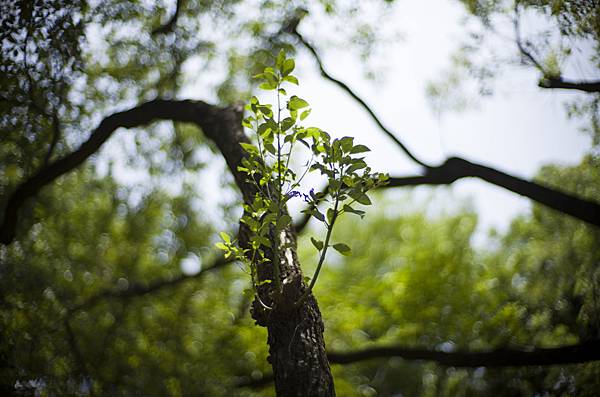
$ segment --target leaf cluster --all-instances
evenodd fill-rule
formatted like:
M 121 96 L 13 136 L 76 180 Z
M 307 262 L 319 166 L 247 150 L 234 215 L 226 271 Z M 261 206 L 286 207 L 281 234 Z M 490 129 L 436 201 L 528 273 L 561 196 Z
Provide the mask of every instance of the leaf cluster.
M 251 232 L 249 247 L 241 248 L 227 235 L 222 235 L 223 241 L 216 246 L 225 251 L 226 256 L 233 256 L 248 263 L 254 286 L 258 284 L 256 265 L 273 262 L 273 275 L 275 284 L 280 287 L 278 264 L 281 250 L 288 248 L 280 243 L 281 233 L 291 226 L 292 219 L 287 212 L 286 202 L 295 197 L 301 197 L 308 205 L 305 211 L 326 226 L 326 237 L 324 242 L 311 236 L 312 243 L 321 253 L 318 269 L 322 266 L 328 247 L 332 247 L 343 255 L 349 255 L 352 249 L 345 243 L 330 244 L 329 240 L 336 220 L 342 213 L 351 213 L 363 217 L 365 212 L 352 206 L 356 204 L 371 205 L 367 191 L 385 183 L 388 175 L 373 173 L 361 154 L 369 151 L 368 147 L 354 143 L 352 136 L 334 139 L 326 132 L 317 127 L 306 127 L 301 124 L 311 112 L 309 102 L 295 95 L 289 96 L 284 85 L 289 83 L 298 85 L 298 79 L 291 74 L 295 68 L 294 60 L 286 57 L 285 51 L 280 51 L 272 67 L 267 67 L 254 78 L 261 80 L 259 88 L 276 93 L 276 105 L 261 103 L 255 95 L 245 107 L 249 114 L 242 122 L 243 126 L 252 132 L 256 143 L 240 143 L 246 154 L 237 170 L 247 175 L 247 182 L 255 186 L 256 192 L 253 202 L 245 204 L 241 221 Z M 310 171 L 319 171 L 321 175 L 326 177 L 329 187 L 327 191 L 315 193 L 312 188 L 307 195 L 297 190 L 305 175 Z M 305 164 L 302 172 L 296 173 L 290 166 L 290 160 L 298 143 L 311 151 L 311 157 Z M 318 206 L 325 201 L 329 207 L 322 213 Z M 308 290 L 313 287 L 318 275 L 317 271 Z

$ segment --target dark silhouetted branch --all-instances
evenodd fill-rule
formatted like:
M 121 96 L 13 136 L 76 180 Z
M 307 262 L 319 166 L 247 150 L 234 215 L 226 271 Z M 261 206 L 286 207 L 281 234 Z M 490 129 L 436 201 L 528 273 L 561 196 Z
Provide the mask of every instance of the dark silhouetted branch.
M 591 340 L 580 344 L 553 348 L 535 348 L 531 350 L 522 350 L 503 348 L 485 352 L 446 352 L 398 346 L 389 346 L 368 348 L 349 352 L 329 352 L 328 357 L 331 363 L 348 364 L 376 358 L 399 357 L 408 360 L 418 360 L 433 361 L 441 365 L 459 367 L 510 367 L 544 365 L 557 365 L 581 363 L 600 360 L 600 340 Z
M 168 33 L 172 31 L 176 25 L 181 11 L 182 5 L 184 0 L 176 0 L 176 7 L 173 15 L 165 24 L 158 27 L 154 29 L 151 33 L 153 36 L 156 35 Z
M 291 33 L 308 49 L 313 56 L 319 67 L 321 75 L 328 80 L 334 83 L 359 103 L 370 116 L 382 131 L 399 146 L 404 153 L 415 162 L 424 167 L 429 167 L 428 165 L 416 157 L 388 128 L 384 126 L 380 120 L 362 98 L 361 98 L 345 83 L 335 78 L 326 71 L 320 58 L 315 48 L 295 29 Z
M 556 89 L 566 89 L 577 90 L 589 93 L 600 93 L 600 81 L 571 81 L 565 80 L 561 77 L 547 77 L 541 79 L 539 83 L 539 87 L 543 88 Z
M 298 23 L 294 23 L 294 28 L 291 32 L 312 54 L 319 66 L 322 76 L 339 86 L 363 107 L 373 119 L 380 129 L 387 135 L 413 160 L 425 168 L 425 175 L 421 176 L 391 178 L 389 187 L 427 185 L 450 184 L 458 179 L 466 177 L 476 177 L 529 198 L 556 210 L 565 213 L 596 226 L 600 226 L 600 204 L 551 188 L 546 187 L 534 182 L 524 180 L 481 165 L 475 164 L 459 158 L 450 158 L 443 165 L 436 167 L 431 166 L 418 159 L 381 122 L 367 104 L 344 83 L 332 77 L 324 68 L 317 52 L 304 38 L 297 30 Z M 515 28 L 519 48 L 543 73 L 543 68 L 521 43 L 518 19 L 518 9 L 516 9 Z M 304 218 L 298 226 L 305 226 L 310 218 Z
M 427 169 L 426 174 L 422 176 L 406 177 L 392 177 L 386 187 L 450 184 L 459 179 L 467 177 L 476 177 L 531 199 L 563 213 L 567 214 L 596 226 L 600 226 L 600 204 L 566 193 L 554 188 L 547 187 L 535 182 L 525 180 L 479 164 L 472 163 L 463 159 L 454 157 L 449 159 L 441 166 Z
M 522 41 L 520 31 L 520 10 L 519 3 L 517 0 L 514 5 L 514 11 L 515 15 L 514 18 L 513 23 L 515 34 L 515 40 L 518 48 L 521 54 L 527 59 L 531 62 L 531 64 L 543 74 L 545 75 L 547 74 L 544 67 L 541 64 L 525 46 Z
M 328 352 L 327 354 L 330 364 L 350 364 L 367 360 L 396 357 L 408 360 L 432 361 L 444 366 L 472 368 L 477 367 L 508 367 L 541 366 L 575 364 L 583 363 L 600 360 L 600 340 L 594 339 L 580 344 L 551 348 L 534 348 L 530 350 L 501 348 L 485 352 L 468 352 L 464 351 L 448 352 L 400 346 L 387 346 L 368 348 L 345 352 Z M 272 375 L 268 374 L 258 380 L 246 379 L 238 383 L 238 387 L 260 388 L 269 384 L 273 380 Z
M 197 273 L 193 275 L 188 275 L 182 274 L 172 279 L 155 281 L 149 284 L 141 283 L 137 283 L 131 284 L 128 288 L 123 290 L 115 288 L 100 292 L 77 305 L 72 307 L 68 311 L 69 315 L 81 310 L 88 309 L 106 300 L 115 299 L 128 299 L 138 297 L 157 292 L 164 289 L 176 287 L 185 282 L 192 280 L 198 280 L 208 273 L 222 268 L 233 261 L 221 257 L 215 261 L 209 266 L 203 268 Z
M 53 162 L 19 185 L 11 195 L 7 201 L 0 229 L 0 243 L 9 244 L 14 238 L 18 217 L 18 211 L 27 199 L 37 194 L 41 188 L 63 175 L 76 168 L 92 155 L 98 151 L 115 130 L 121 127 L 130 128 L 141 126 L 160 119 L 184 122 L 191 122 L 203 127 L 207 126 L 212 134 L 211 138 L 217 145 L 226 146 L 219 132 L 223 130 L 222 121 L 239 116 L 237 110 L 232 113 L 232 108 L 221 108 L 199 101 L 186 100 L 182 101 L 156 99 L 126 111 L 116 113 L 104 119 L 85 142 L 76 150 L 62 158 Z M 224 153 L 231 152 L 225 147 L 220 147 Z M 228 164 L 236 159 L 226 159 Z

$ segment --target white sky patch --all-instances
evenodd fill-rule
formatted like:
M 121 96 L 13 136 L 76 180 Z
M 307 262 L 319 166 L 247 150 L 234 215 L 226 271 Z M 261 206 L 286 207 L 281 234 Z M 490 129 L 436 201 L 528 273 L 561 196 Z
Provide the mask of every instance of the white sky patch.
M 426 96 L 427 83 L 438 78 L 448 66 L 451 55 L 468 35 L 472 23 L 465 23 L 466 13 L 460 3 L 440 0 L 397 2 L 385 22 L 378 26 L 383 37 L 402 37 L 402 40 L 388 41 L 378 47 L 368 67 L 375 65 L 375 80 L 365 79 L 365 66 L 356 54 L 345 49 L 327 46 L 327 37 L 336 36 L 333 28 L 321 23 L 322 17 L 311 15 L 300 24 L 300 31 L 317 47 L 330 74 L 345 82 L 369 104 L 382 121 L 416 156 L 435 166 L 450 156 L 459 156 L 527 179 L 532 178 L 542 165 L 550 163 L 569 165 L 578 163 L 591 145 L 589 138 L 580 132 L 578 123 L 567 119 L 564 103 L 582 94 L 537 88 L 539 74 L 530 67 L 516 65 L 503 67 L 504 73 L 494 79 L 495 96 L 479 99 L 478 106 L 459 113 L 445 113 L 441 116 L 432 110 Z M 313 110 L 305 124 L 320 127 L 335 137 L 354 136 L 356 143 L 365 144 L 371 148 L 365 159 L 375 171 L 389 172 L 393 176 L 416 175 L 421 172 L 420 167 L 409 160 L 394 143 L 381 132 L 362 108 L 344 92 L 321 77 L 313 59 L 300 47 L 294 74 L 300 78 L 300 87 L 290 87 L 287 93 L 307 99 Z M 436 190 L 441 199 L 445 208 L 468 200 L 479 216 L 479 237 L 491 227 L 505 231 L 513 217 L 530 209 L 530 201 L 506 190 L 476 179 L 463 179 L 446 188 Z M 224 201 L 221 175 L 223 162 L 214 162 L 198 176 L 198 188 L 206 216 L 222 222 L 217 204 Z M 194 82 L 184 89 L 181 97 L 212 100 L 214 83 L 223 77 L 223 70 L 201 68 L 202 62 L 196 59 L 186 63 L 184 70 Z M 496 44 L 501 52 L 516 55 L 516 47 L 510 30 Z M 586 69 L 576 63 L 565 67 L 568 76 L 574 79 L 594 77 L 581 75 Z M 181 264 L 184 271 L 196 272 L 200 269 L 199 257 L 185 259 Z M 118 180 L 137 179 L 139 175 L 120 167 L 113 171 Z M 321 182 L 311 175 L 303 186 L 304 190 L 321 188 Z M 300 200 L 291 204 L 292 214 L 302 207 Z M 425 186 L 417 189 L 433 191 Z M 267 92 L 261 99 L 267 100 Z
M 182 272 L 187 275 L 194 275 L 201 271 L 202 265 L 201 259 L 193 253 L 189 253 L 187 257 L 181 260 L 180 265 Z

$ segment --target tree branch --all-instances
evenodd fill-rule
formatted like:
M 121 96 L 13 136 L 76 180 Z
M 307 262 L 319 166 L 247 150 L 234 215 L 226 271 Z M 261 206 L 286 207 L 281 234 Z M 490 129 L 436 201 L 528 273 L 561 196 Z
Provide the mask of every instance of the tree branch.
M 340 364 L 348 364 L 376 358 L 399 357 L 408 360 L 418 360 L 433 361 L 440 365 L 458 367 L 513 367 L 543 365 L 557 365 L 581 363 L 600 360 L 600 339 L 594 339 L 580 344 L 551 348 L 535 348 L 531 350 L 501 348 L 485 352 L 469 352 L 465 351 L 447 352 L 399 346 L 390 346 L 376 347 L 347 352 L 328 352 L 330 362 Z
M 124 300 L 145 295 L 156 292 L 163 289 L 175 287 L 189 280 L 198 280 L 207 273 L 217 270 L 234 261 L 221 257 L 215 261 L 209 266 L 203 268 L 197 273 L 193 275 L 182 274 L 172 279 L 155 281 L 149 284 L 143 283 L 134 283 L 124 290 L 116 289 L 109 289 L 98 293 L 85 300 L 85 301 L 68 309 L 68 316 L 78 311 L 88 309 L 98 304 L 104 300 L 115 299 L 122 299 Z
M 319 67 L 322 76 L 335 84 L 357 101 L 370 116 L 382 131 L 399 146 L 404 153 L 416 163 L 426 168 L 430 167 L 426 163 L 417 158 L 387 127 L 385 127 L 381 121 L 363 99 L 358 96 L 348 85 L 330 75 L 325 69 L 319 55 L 314 47 L 297 31 L 296 26 L 294 26 L 294 30 L 290 33 L 295 36 L 313 56 Z
M 178 19 L 182 8 L 183 0 L 176 0 L 176 6 L 175 11 L 171 18 L 165 24 L 158 27 L 154 29 L 151 33 L 152 36 L 168 33 L 172 31 L 176 25 Z
M 600 80 L 596 81 L 571 81 L 565 80 L 560 76 L 558 77 L 545 77 L 540 80 L 538 86 L 542 88 L 557 89 L 568 89 L 577 90 L 589 93 L 600 93 Z
M 0 244 L 10 244 L 14 238 L 18 219 L 18 211 L 27 199 L 37 194 L 41 188 L 63 175 L 73 170 L 98 151 L 116 129 L 121 127 L 130 128 L 141 126 L 159 119 L 195 123 L 218 145 L 231 168 L 242 154 L 237 148 L 228 148 L 223 136 L 224 122 L 239 117 L 242 111 L 235 108 L 221 108 L 199 101 L 185 100 L 181 101 L 156 99 L 125 111 L 116 113 L 104 119 L 85 142 L 75 151 L 41 169 L 34 175 L 19 185 L 9 197 L 0 226 Z M 237 179 L 242 176 L 232 171 Z
M 524 45 L 521 38 L 520 29 L 520 17 L 519 2 L 517 1 L 514 8 L 515 16 L 514 20 L 515 40 L 518 48 L 521 54 L 532 63 L 533 66 L 541 72 L 543 76 L 538 83 L 539 88 L 558 89 L 566 89 L 577 90 L 589 93 L 595 93 L 600 92 L 600 81 L 572 81 L 563 79 L 560 75 L 556 76 L 549 72 Z
M 425 349 L 391 345 L 387 346 L 368 348 L 345 352 L 328 352 L 327 356 L 331 364 L 350 364 L 367 360 L 396 357 L 408 360 L 415 360 L 432 361 L 444 366 L 471 368 L 480 367 L 514 367 L 577 364 L 600 360 L 600 339 L 593 339 L 580 344 L 551 348 L 534 348 L 530 350 L 501 348 L 484 352 L 469 352 L 465 351 L 447 352 Z M 260 388 L 268 385 L 274 379 L 269 373 L 259 380 L 245 379 L 238 383 L 238 387 Z
M 596 226 L 600 226 L 600 204 L 533 182 L 524 180 L 501 172 L 495 169 L 472 163 L 460 158 L 448 158 L 442 166 L 433 167 L 423 162 L 417 158 L 381 122 L 365 102 L 344 83 L 332 77 L 324 68 L 317 52 L 304 38 L 297 30 L 298 23 L 295 23 L 291 32 L 312 54 L 319 66 L 322 76 L 339 86 L 361 105 L 373 119 L 379 128 L 387 135 L 414 161 L 424 167 L 426 175 L 420 176 L 391 178 L 388 187 L 426 185 L 450 184 L 458 179 L 466 177 L 476 177 L 529 198 L 556 210 L 565 213 Z M 533 63 L 537 67 L 544 73 L 542 66 L 537 61 L 524 47 L 521 42 L 519 28 L 518 10 L 516 7 L 515 27 L 518 47 Z M 304 227 L 310 218 L 305 218 L 298 225 Z
M 540 71 L 543 75 L 547 75 L 547 74 L 544 68 L 541 64 L 533 55 L 529 50 L 525 48 L 524 44 L 522 43 L 520 31 L 520 16 L 519 1 L 516 1 L 514 5 L 514 10 L 515 16 L 513 22 L 514 29 L 515 33 L 515 40 L 518 48 L 521 54 L 532 63 L 533 66 Z
M 459 179 L 467 177 L 476 177 L 531 199 L 559 211 L 596 226 L 600 226 L 600 204 L 593 201 L 587 200 L 554 188 L 547 187 L 535 182 L 525 180 L 479 164 L 473 163 L 460 158 L 453 157 L 448 159 L 445 163 L 438 167 L 428 169 L 424 176 L 402 177 L 391 177 L 388 185 L 383 187 L 450 184 Z

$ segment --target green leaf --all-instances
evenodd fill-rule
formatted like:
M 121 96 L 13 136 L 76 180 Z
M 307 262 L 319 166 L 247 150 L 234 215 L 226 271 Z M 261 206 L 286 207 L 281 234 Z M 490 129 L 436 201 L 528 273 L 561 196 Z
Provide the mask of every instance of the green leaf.
M 283 78 L 284 81 L 287 81 L 296 85 L 299 85 L 298 79 L 295 76 L 289 75 Z
M 288 102 L 288 109 L 291 110 L 297 110 L 309 106 L 308 102 L 294 95 L 295 96 L 292 96 Z
M 285 52 L 283 49 L 281 49 L 278 54 L 276 61 L 276 65 L 279 70 L 282 71 L 283 69 L 284 63 L 286 59 Z
M 308 110 L 303 111 L 300 116 L 300 120 L 304 120 L 311 112 L 311 109 L 306 109 Z
M 327 211 L 327 220 L 330 225 L 331 225 L 333 218 L 335 213 L 333 209 L 329 208 Z
M 242 125 L 247 128 L 252 129 L 251 119 L 247 118 L 242 121 Z
M 338 244 L 334 244 L 332 247 L 341 254 L 345 256 L 350 256 L 352 252 L 349 246 L 343 243 L 336 243 Z
M 224 241 L 229 244 L 230 242 L 231 244 L 231 239 L 229 235 L 228 234 L 224 232 L 220 232 L 220 235 L 223 240 Z
M 361 218 L 364 217 L 365 213 L 365 211 L 359 210 L 357 210 L 353 208 L 349 205 L 345 204 L 343 207 L 343 211 L 346 212 L 355 214 L 360 216 Z
M 294 70 L 295 66 L 295 61 L 292 59 L 286 59 L 283 63 L 282 67 L 281 68 L 281 72 L 284 77 L 287 76 Z
M 321 251 L 323 248 L 323 242 L 312 237 L 311 236 L 311 241 L 314 246 L 318 249 L 317 250 Z
M 258 153 L 258 148 L 252 144 L 246 143 L 240 143 L 240 145 L 246 152 L 251 153 Z
M 367 164 L 361 159 L 354 159 L 351 166 L 345 171 L 348 173 L 350 173 L 367 167 Z
M 315 208 L 315 209 L 312 210 L 311 213 L 313 216 L 322 222 L 326 219 L 325 218 L 324 214 L 319 211 L 319 210 Z
M 264 90 L 275 90 L 277 87 L 277 85 L 269 82 L 265 82 L 261 84 L 260 83 L 259 88 L 260 88 Z
M 220 242 L 219 242 L 215 244 L 215 247 L 222 250 L 227 251 L 229 251 L 229 247 L 228 247 L 224 244 Z
M 350 190 L 349 195 L 359 203 L 365 205 L 371 205 L 371 201 L 367 195 L 367 194 L 359 190 Z
M 351 149 L 350 153 L 353 154 L 368 152 L 371 150 L 366 146 L 364 145 L 356 145 Z
M 275 155 L 277 152 L 275 148 L 272 144 L 268 144 L 266 142 L 264 146 L 267 151 L 272 154 Z
M 291 223 L 292 219 L 289 215 L 285 214 L 284 214 L 277 220 L 276 225 L 276 229 L 278 230 L 282 230 L 286 227 Z
M 344 152 L 348 152 L 352 149 L 353 145 L 353 137 L 344 137 L 339 140 L 341 147 Z
M 287 117 L 281 121 L 281 130 L 284 131 L 285 131 L 292 127 L 294 124 L 295 123 L 293 119 L 289 117 Z

